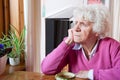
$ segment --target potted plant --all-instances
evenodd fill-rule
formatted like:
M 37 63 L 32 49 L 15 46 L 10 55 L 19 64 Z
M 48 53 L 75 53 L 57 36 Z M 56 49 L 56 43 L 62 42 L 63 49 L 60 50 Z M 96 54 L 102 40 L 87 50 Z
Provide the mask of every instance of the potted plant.
M 25 28 L 22 28 L 24 29 L 20 32 L 12 25 L 10 25 L 10 28 L 9 35 L 7 35 L 3 34 L 3 38 L 0 39 L 0 41 L 3 45 L 4 43 L 5 48 L 12 47 L 12 51 L 8 54 L 7 55 L 9 59 L 10 65 L 18 65 L 20 62 L 20 58 L 21 56 L 24 52 L 25 47 L 24 43 L 25 35 Z
M 11 24 L 11 29 L 9 33 L 9 36 L 10 42 L 13 48 L 12 47 L 12 51 L 8 54 L 9 61 L 11 65 L 18 65 L 20 62 L 20 57 L 23 52 L 24 54 L 25 44 L 24 46 L 25 32 L 25 28 L 23 28 L 23 29 L 20 34 L 19 31 L 12 25 Z
M 4 35 L 3 38 L 0 38 L 0 75 L 3 73 L 6 67 L 7 58 L 7 54 L 11 52 L 12 51 L 12 47 L 10 47 L 10 44 L 7 36 Z
M 7 55 L 3 55 L 5 56 L 0 57 L 0 75 L 5 71 L 7 59 Z

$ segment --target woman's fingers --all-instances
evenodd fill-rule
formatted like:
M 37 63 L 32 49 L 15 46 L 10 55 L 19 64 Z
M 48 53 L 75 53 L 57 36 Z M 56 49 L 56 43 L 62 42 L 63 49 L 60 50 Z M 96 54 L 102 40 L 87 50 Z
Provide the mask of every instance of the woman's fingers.
M 73 33 L 72 29 L 69 29 L 68 32 L 68 37 L 73 38 Z
M 72 29 L 69 29 L 68 32 L 68 36 L 66 40 L 64 41 L 68 44 L 72 44 L 74 40 L 73 37 L 73 33 Z

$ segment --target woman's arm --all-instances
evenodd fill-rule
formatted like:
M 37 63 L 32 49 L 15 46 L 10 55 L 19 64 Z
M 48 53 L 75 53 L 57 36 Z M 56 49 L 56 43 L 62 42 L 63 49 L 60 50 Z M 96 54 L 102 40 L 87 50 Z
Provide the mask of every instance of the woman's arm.
M 43 61 L 41 65 L 42 72 L 45 74 L 55 74 L 61 71 L 61 70 L 68 62 L 67 56 L 69 52 L 70 51 L 72 46 L 69 45 L 64 42 L 66 41 L 62 41 L 58 47 L 51 52 L 51 53 L 47 55 L 45 59 Z

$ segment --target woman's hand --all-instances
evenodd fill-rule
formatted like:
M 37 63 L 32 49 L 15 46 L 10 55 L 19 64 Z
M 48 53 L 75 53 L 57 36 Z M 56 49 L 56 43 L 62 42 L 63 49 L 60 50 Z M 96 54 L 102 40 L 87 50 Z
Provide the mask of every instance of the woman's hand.
M 67 43 L 69 45 L 73 43 L 74 42 L 73 33 L 73 29 L 69 29 L 68 32 L 68 36 L 66 40 L 65 39 L 65 43 Z
M 90 71 L 79 71 L 76 75 L 76 77 L 81 78 L 83 78 L 88 79 L 88 72 Z
M 89 69 L 91 70 L 83 70 L 79 71 L 76 75 L 76 77 L 81 78 L 92 80 L 94 80 L 93 73 L 93 69 Z

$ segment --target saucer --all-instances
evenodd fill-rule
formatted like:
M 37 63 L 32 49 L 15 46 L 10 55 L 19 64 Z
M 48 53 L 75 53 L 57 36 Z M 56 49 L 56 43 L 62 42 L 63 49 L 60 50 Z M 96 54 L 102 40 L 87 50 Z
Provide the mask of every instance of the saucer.
M 71 80 L 75 78 L 75 74 L 70 72 L 61 72 L 57 74 L 56 73 L 55 78 L 57 80 Z

